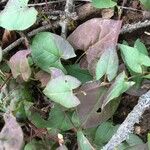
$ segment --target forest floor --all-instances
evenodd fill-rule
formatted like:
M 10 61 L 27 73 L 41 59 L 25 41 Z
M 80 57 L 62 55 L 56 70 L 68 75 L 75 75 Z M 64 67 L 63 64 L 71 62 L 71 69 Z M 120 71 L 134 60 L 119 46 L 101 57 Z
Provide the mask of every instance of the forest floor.
M 15 42 L 16 46 L 11 45 L 18 39 L 25 36 L 29 33 L 34 35 L 41 31 L 49 31 L 62 36 L 68 37 L 76 28 L 92 18 L 101 18 L 118 20 L 122 20 L 122 28 L 128 25 L 132 25 L 133 30 L 129 31 L 125 27 L 125 32 L 120 33 L 118 41 L 121 43 L 125 40 L 129 45 L 133 45 L 136 40 L 139 39 L 144 43 L 149 53 L 150 51 L 150 24 L 144 26 L 140 25 L 147 20 L 150 22 L 150 11 L 146 11 L 140 3 L 139 0 L 118 0 L 117 5 L 120 6 L 120 11 L 118 6 L 113 9 L 102 9 L 94 8 L 91 3 L 87 0 L 82 0 L 74 1 L 71 15 L 67 21 L 67 32 L 62 34 L 62 29 L 59 23 L 63 20 L 66 2 L 62 0 L 58 0 L 54 3 L 47 3 L 47 0 L 29 0 L 29 7 L 34 6 L 39 13 L 38 18 L 36 22 L 33 26 L 26 30 L 22 32 L 14 31 L 10 32 L 4 29 L 5 28 L 0 28 L 0 44 L 3 50 L 8 49 L 7 56 L 5 57 L 5 61 L 9 60 L 17 51 L 21 49 L 25 49 L 29 43 L 28 41 L 16 43 Z M 144 80 L 139 89 L 132 89 L 126 92 L 121 96 L 121 100 L 119 105 L 117 109 L 111 119 L 114 124 L 121 124 L 132 110 L 137 103 L 140 96 L 150 89 L 150 80 Z M 31 91 L 32 95 L 37 101 L 34 101 L 34 106 L 33 111 L 39 112 L 45 119 L 52 108 L 52 104 L 47 102 L 46 98 L 41 93 L 41 91 L 36 81 L 33 80 L 31 85 L 29 87 Z M 28 143 L 31 139 L 35 138 L 38 140 L 42 139 L 47 131 L 45 128 L 37 128 L 35 124 L 28 120 L 26 122 L 20 121 L 24 133 L 25 143 Z M 141 118 L 139 123 L 135 124 L 134 129 L 134 134 L 138 135 L 144 142 L 147 142 L 147 135 L 150 131 L 150 110 L 146 110 Z M 75 133 L 73 128 L 65 133 L 65 139 L 63 140 L 69 139 L 69 142 L 66 144 L 69 150 L 77 149 L 77 142 Z M 5 72 L 7 76 L 6 80 L 1 85 L 1 90 L 5 84 L 7 84 L 11 77 L 10 70 Z M 76 52 L 77 58 L 71 60 L 71 63 L 76 61 L 84 53 L 80 50 Z M 6 5 L 7 1 L 2 1 L 0 4 L 0 11 L 2 11 Z M 56 141 L 57 138 L 54 133 L 54 138 L 52 135 L 46 138 L 51 140 Z M 2 120 L 0 126 L 2 127 L 4 123 Z M 58 143 L 62 143 L 60 141 L 52 147 L 55 147 Z M 31 36 L 26 38 L 30 40 Z M 94 29 L 94 23 L 93 26 Z

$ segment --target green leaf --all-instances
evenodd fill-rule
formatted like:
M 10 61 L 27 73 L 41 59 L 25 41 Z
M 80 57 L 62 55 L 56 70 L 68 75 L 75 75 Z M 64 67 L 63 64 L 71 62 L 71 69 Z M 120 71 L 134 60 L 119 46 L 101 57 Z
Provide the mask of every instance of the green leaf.
M 113 6 L 117 5 L 117 3 L 111 0 L 92 0 L 92 5 L 97 8 L 106 8 L 115 7 Z
M 61 58 L 66 60 L 70 58 L 72 58 L 76 56 L 74 52 L 74 50 L 71 45 L 70 45 L 68 41 L 67 41 L 61 37 L 55 34 L 48 32 L 42 32 L 38 34 L 34 37 L 34 38 L 32 42 L 31 49 L 32 50 L 31 53 L 33 59 L 37 66 L 38 66 L 45 71 L 50 72 L 50 67 L 53 67 L 61 69 L 64 71 L 65 71 L 64 67 L 62 65 L 60 60 Z
M 64 131 L 68 130 L 72 128 L 74 128 L 74 127 L 71 121 L 71 114 L 70 114 L 61 107 L 57 105 L 54 105 L 54 106 L 51 110 L 49 114 L 49 118 L 46 120 L 44 120 L 40 114 L 34 111 L 30 111 L 30 115 L 28 112 L 28 118 L 36 127 L 41 128 L 45 128 L 60 129 Z
M 146 66 L 149 67 L 150 65 L 150 58 L 142 52 L 138 50 L 138 49 L 134 47 L 135 48 L 126 45 L 120 44 L 119 46 L 121 50 L 123 58 L 123 59 L 128 67 L 133 71 L 137 73 L 141 73 L 143 72 L 142 67 L 142 66 Z
M 137 135 L 133 134 L 129 134 L 129 138 L 127 138 L 125 142 L 121 143 L 117 148 L 119 150 L 141 150 L 139 149 L 146 150 L 147 149 L 145 144 Z
M 111 86 L 106 94 L 106 96 L 104 100 L 102 105 L 102 109 L 112 100 L 118 97 L 127 90 L 133 85 L 134 85 L 134 82 L 131 82 L 127 81 L 127 77 L 125 73 L 126 72 L 123 72 L 119 74 L 112 85 Z
M 150 10 L 150 0 L 140 0 L 140 1 L 144 6 L 146 9 Z
M 118 126 L 112 126 L 114 125 L 110 122 L 105 122 L 103 123 L 97 128 L 95 136 L 95 142 L 96 144 L 101 146 L 106 144 L 110 139 L 116 131 L 118 128 Z
M 74 127 L 71 121 L 71 115 L 72 115 L 71 113 L 66 111 L 61 107 L 57 105 L 55 105 L 54 108 L 52 108 L 49 114 L 48 123 L 49 127 L 54 128 L 60 129 L 64 131 L 68 130 L 72 128 L 74 128 Z
M 48 143 L 43 142 L 45 141 L 37 141 L 34 139 L 32 140 L 28 143 L 25 145 L 24 150 L 39 150 L 37 149 L 43 150 L 47 150 L 51 149 L 50 145 L 48 145 Z
M 150 150 L 150 133 L 147 134 L 148 142 L 148 149 Z
M 134 134 L 130 134 L 129 136 L 130 137 L 126 139 L 126 142 L 131 146 L 142 144 L 144 144 L 144 143 L 138 136 Z
M 106 74 L 109 81 L 111 81 L 116 76 L 118 69 L 118 57 L 116 52 L 115 49 L 109 49 L 105 51 L 104 52 L 101 56 L 97 64 L 96 69 L 96 79 L 98 80 L 105 74 Z
M 60 76 L 54 79 L 50 80 L 43 92 L 44 92 L 45 95 L 49 98 L 55 102 L 60 104 L 65 107 L 70 108 L 75 107 L 80 104 L 80 102 L 77 97 L 73 94 L 72 90 L 80 86 L 81 82 L 75 78 L 71 76 L 67 75 L 65 76 Z
M 36 21 L 37 12 L 34 7 L 28 8 L 28 6 L 27 5 L 29 0 L 9 0 L 5 8 L 0 14 L 0 26 L 7 29 L 8 30 L 24 30 L 28 28 L 33 25 Z
M 83 69 L 82 70 L 78 64 L 73 64 L 75 65 L 69 65 L 65 66 L 65 70 L 66 69 L 68 74 L 75 77 L 81 81 L 83 83 L 84 83 L 93 79 L 89 72 L 87 71 L 89 70 Z
M 148 53 L 147 49 L 144 44 L 139 40 L 141 39 L 137 39 L 134 44 L 134 48 L 136 48 L 139 52 L 144 54 L 147 55 L 148 55 Z
M 144 78 L 150 79 L 150 74 L 146 75 L 145 74 Z
M 94 149 L 88 140 L 84 135 L 82 131 L 78 131 L 77 134 L 77 139 L 80 150 L 94 150 Z

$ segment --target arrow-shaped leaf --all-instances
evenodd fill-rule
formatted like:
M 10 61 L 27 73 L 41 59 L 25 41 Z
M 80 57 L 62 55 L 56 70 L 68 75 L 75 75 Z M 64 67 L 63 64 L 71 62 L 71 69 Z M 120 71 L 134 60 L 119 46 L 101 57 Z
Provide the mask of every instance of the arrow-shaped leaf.
M 109 49 L 105 51 L 104 51 L 99 60 L 96 67 L 96 79 L 99 80 L 105 73 L 107 76 L 109 81 L 110 81 L 116 76 L 118 68 L 118 57 L 116 52 L 117 51 L 113 49 Z
M 121 50 L 123 58 L 123 59 L 128 67 L 133 71 L 137 73 L 141 73 L 143 72 L 142 67 L 143 66 L 149 67 L 150 65 L 150 58 L 145 54 L 143 53 L 145 52 L 140 52 L 135 46 L 134 48 L 126 45 L 120 44 L 119 46 Z
M 125 73 L 123 72 L 119 74 L 112 85 L 111 86 L 106 94 L 107 95 L 103 102 L 102 107 L 103 108 L 112 100 L 118 97 L 124 92 L 130 88 L 134 83 L 135 82 L 131 82 L 127 81 L 127 77 Z
M 45 95 L 49 98 L 55 102 L 60 104 L 64 106 L 65 107 L 70 108 L 75 107 L 80 104 L 80 102 L 77 97 L 73 94 L 72 90 L 80 86 L 81 82 L 75 78 L 71 76 L 67 75 L 66 76 L 64 75 L 65 76 L 60 76 L 54 79 L 50 80 L 43 92 L 44 92 Z

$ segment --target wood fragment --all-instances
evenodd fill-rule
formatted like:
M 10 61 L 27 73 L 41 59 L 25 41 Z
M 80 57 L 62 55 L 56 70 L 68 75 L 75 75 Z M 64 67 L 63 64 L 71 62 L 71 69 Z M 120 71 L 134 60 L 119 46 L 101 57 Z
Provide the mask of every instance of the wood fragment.
M 124 121 L 120 126 L 117 131 L 112 137 L 108 143 L 101 149 L 104 150 L 112 150 L 116 149 L 118 145 L 119 145 L 129 137 L 129 134 L 133 132 L 135 123 L 139 123 L 140 117 L 141 119 L 143 112 L 144 114 L 144 111 L 150 107 L 150 89 L 148 92 L 142 95 L 139 99 L 138 103 L 128 115 Z
M 65 11 L 65 16 L 63 16 L 63 21 L 61 22 L 60 23 L 62 29 L 61 30 L 61 36 L 64 38 L 66 38 L 67 34 L 67 25 L 69 21 L 69 17 L 70 15 L 73 11 L 73 1 L 75 0 L 66 0 Z
M 130 33 L 137 30 L 142 28 L 149 27 L 150 25 L 150 20 L 145 20 L 144 22 L 140 22 L 142 21 L 132 24 L 126 24 L 122 27 L 121 32 L 121 34 Z

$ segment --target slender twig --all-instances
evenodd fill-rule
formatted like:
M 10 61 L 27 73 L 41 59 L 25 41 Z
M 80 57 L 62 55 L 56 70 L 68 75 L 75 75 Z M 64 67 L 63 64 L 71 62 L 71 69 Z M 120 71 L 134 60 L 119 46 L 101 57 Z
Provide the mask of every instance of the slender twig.
M 24 39 L 24 37 L 22 37 L 20 38 L 11 44 L 3 50 L 3 55 L 7 54 L 10 50 L 21 44 L 21 43 Z
M 149 27 L 150 25 L 150 20 L 145 20 L 144 22 L 140 22 L 142 21 L 132 24 L 127 24 L 123 26 L 121 30 L 121 34 L 130 33 L 134 31 L 142 28 Z
M 31 37 L 42 31 L 43 31 L 53 28 L 51 27 L 56 28 L 59 26 L 58 22 L 55 22 L 53 25 L 49 24 L 38 28 L 32 31 L 27 34 L 28 37 Z M 19 39 L 15 41 L 7 47 L 4 49 L 3 50 L 3 55 L 7 54 L 8 52 L 17 46 L 21 44 L 21 41 L 22 43 L 25 39 L 26 38 L 23 37 L 19 38 Z
M 135 123 L 139 123 L 140 117 L 141 119 L 143 112 L 144 114 L 144 111 L 150 107 L 150 89 L 148 92 L 142 95 L 139 99 L 138 103 L 134 108 L 128 115 L 125 120 L 120 126 L 117 131 L 112 137 L 108 143 L 101 149 L 104 150 L 113 150 L 130 136 L 128 135 L 133 132 Z
M 66 38 L 67 32 L 67 26 L 69 19 L 69 17 L 73 10 L 73 1 L 75 0 L 66 0 L 65 11 L 65 17 L 61 23 L 60 24 L 62 28 L 61 31 L 61 35 L 62 37 Z
M 133 11 L 142 12 L 143 12 L 143 10 L 139 10 L 131 7 L 119 6 L 118 7 L 120 8 Z
M 46 3 L 46 2 L 34 4 L 28 4 L 29 7 L 40 6 L 42 6 L 47 4 L 51 4 L 67 1 L 65 0 L 59 0 L 57 1 L 51 1 Z
M 6 85 L 12 76 L 12 74 L 10 74 L 3 83 L 0 87 L 0 92 L 4 86 L 5 85 Z

